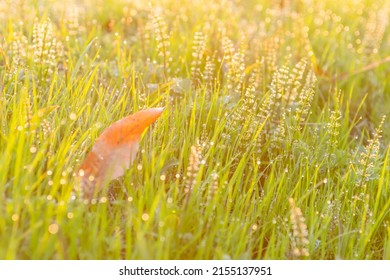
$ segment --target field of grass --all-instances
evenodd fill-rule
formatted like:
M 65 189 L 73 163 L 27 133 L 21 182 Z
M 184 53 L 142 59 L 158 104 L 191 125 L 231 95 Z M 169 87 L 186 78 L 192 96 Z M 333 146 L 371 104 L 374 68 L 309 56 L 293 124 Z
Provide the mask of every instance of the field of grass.
M 280 1 L 230 0 L 213 1 L 199 0 L 174 1 L 92 0 L 77 1 L 29 0 L 0 0 L 0 259 L 390 259 L 390 121 L 384 117 L 390 114 L 390 6 L 388 1 L 349 0 L 341 1 L 290 0 Z M 75 173 L 101 132 L 113 122 L 137 111 L 153 107 L 165 107 L 163 114 L 143 136 L 135 162 L 123 176 L 107 184 L 98 198 L 88 201 L 80 195 Z

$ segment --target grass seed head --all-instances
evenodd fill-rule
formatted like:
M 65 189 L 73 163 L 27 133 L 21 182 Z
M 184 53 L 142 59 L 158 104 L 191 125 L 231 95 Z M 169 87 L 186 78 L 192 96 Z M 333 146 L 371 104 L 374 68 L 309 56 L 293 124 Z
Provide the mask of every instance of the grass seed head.
M 189 159 L 189 164 L 187 168 L 186 181 L 185 186 L 185 190 L 184 188 L 185 193 L 189 193 L 192 191 L 193 187 L 196 183 L 196 180 L 199 169 L 200 163 L 201 153 L 198 151 L 201 149 L 199 145 L 193 145 L 191 147 Z
M 305 223 L 305 219 L 300 208 L 296 207 L 294 199 L 290 197 L 289 201 L 290 205 L 290 220 L 292 232 L 293 240 L 292 244 L 294 257 L 308 257 L 309 253 L 307 248 L 308 242 L 309 244 L 308 238 L 308 234 L 307 227 Z

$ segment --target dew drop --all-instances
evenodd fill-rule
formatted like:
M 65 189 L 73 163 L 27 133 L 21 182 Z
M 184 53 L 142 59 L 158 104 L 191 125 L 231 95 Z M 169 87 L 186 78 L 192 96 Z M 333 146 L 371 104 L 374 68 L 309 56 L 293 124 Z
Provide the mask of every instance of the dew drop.
M 69 117 L 71 120 L 76 120 L 77 116 L 76 114 L 72 112 Z
M 49 233 L 54 235 L 55 234 L 58 232 L 59 228 L 58 224 L 54 223 L 50 225 L 49 225 L 48 229 Z
M 142 220 L 145 221 L 149 220 L 149 215 L 146 213 L 145 212 L 142 216 Z
M 33 154 L 37 152 L 37 148 L 34 146 L 33 145 L 30 149 L 30 152 Z
M 13 214 L 11 218 L 13 220 L 11 221 L 17 222 L 19 219 L 19 215 L 17 214 Z

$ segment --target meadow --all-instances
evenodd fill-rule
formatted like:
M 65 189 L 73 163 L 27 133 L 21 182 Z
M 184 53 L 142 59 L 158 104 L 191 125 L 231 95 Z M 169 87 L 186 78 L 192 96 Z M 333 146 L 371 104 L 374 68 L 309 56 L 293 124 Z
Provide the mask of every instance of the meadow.
M 214 1 L 198 0 L 173 1 L 87 0 L 80 1 L 26 0 L 0 0 L 0 259 L 386 259 L 390 259 L 390 124 L 386 115 L 390 115 L 390 5 L 388 1 L 349 0 L 342 1 L 290 0 L 279 1 L 229 0 Z M 89 202 L 80 195 L 75 173 L 101 132 L 115 121 L 143 109 L 165 107 L 162 116 L 144 133 L 136 159 L 122 177 L 107 183 L 99 196 Z

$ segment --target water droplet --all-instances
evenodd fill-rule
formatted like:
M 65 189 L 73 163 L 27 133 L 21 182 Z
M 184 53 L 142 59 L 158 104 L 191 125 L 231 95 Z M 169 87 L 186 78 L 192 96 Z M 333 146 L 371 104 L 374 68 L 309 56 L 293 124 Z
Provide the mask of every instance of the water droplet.
M 142 216 L 142 220 L 145 221 L 147 221 L 149 219 L 149 215 L 146 213 L 145 212 Z
M 58 224 L 54 223 L 50 225 L 49 224 L 48 230 L 50 234 L 56 234 L 58 232 L 59 228 Z
M 69 117 L 71 120 L 76 120 L 77 116 L 75 113 L 71 113 Z

